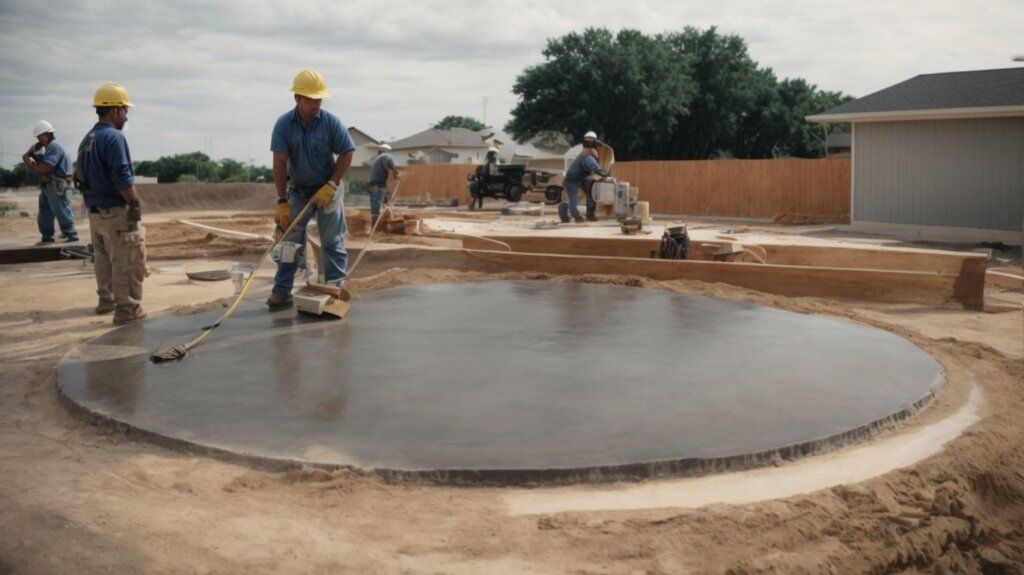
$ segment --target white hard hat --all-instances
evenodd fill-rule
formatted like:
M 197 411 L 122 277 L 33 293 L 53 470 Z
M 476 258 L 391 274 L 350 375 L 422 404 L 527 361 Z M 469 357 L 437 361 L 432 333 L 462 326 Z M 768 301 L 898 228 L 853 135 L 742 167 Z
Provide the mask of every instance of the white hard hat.
M 589 139 L 597 139 L 597 134 L 593 131 L 588 131 L 583 137 L 584 140 Z
M 42 134 L 55 132 L 53 127 L 48 121 L 42 120 L 34 124 L 33 131 L 33 135 L 37 137 Z
M 489 147 L 488 150 L 489 154 L 491 152 L 498 153 L 499 151 L 497 147 L 493 146 Z
M 389 153 L 392 149 L 391 146 L 385 143 L 383 143 L 379 145 L 379 149 L 383 151 L 389 151 Z

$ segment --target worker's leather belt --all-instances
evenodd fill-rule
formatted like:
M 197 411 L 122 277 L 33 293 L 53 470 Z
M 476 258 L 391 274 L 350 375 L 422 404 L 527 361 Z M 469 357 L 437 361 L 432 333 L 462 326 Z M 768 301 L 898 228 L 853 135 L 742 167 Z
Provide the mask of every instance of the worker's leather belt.
M 317 192 L 323 187 L 323 183 L 322 185 L 315 186 L 293 185 L 293 189 L 298 193 L 308 198 L 315 194 Z
M 126 206 L 116 206 L 107 208 L 95 207 L 89 207 L 89 212 L 93 214 L 108 214 L 114 211 L 124 209 Z

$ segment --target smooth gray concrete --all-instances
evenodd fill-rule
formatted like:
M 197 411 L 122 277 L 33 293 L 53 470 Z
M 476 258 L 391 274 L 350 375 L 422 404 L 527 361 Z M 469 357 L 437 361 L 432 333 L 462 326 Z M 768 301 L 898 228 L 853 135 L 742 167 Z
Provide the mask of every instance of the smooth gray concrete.
M 504 483 L 593 480 L 700 472 L 757 465 L 773 458 L 799 456 L 860 438 L 915 412 L 943 382 L 942 368 L 927 354 L 894 334 L 832 318 L 793 313 L 746 303 L 620 286 L 519 281 L 399 287 L 355 299 L 345 321 L 297 316 L 293 309 L 269 314 L 261 302 L 249 302 L 182 361 L 154 365 L 147 360 L 153 350 L 188 341 L 222 313 L 152 319 L 113 330 L 60 362 L 57 382 L 62 395 L 85 414 L 126 427 L 166 445 L 269 464 L 294 462 L 373 469 L 391 476 L 418 476 L 429 480 Z

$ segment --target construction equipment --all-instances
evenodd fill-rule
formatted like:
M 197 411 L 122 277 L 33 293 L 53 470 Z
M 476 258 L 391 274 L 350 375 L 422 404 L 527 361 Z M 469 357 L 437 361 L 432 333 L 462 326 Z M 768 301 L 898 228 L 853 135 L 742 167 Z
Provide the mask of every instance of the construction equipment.
M 686 222 L 679 226 L 667 227 L 662 238 L 660 247 L 657 252 L 652 252 L 652 257 L 664 259 L 677 260 L 684 260 L 688 259 L 689 239 Z
M 557 171 L 534 169 L 528 169 L 526 164 L 480 164 L 473 173 L 467 176 L 471 199 L 478 201 L 485 197 L 507 200 L 514 203 L 521 202 L 526 194 L 535 193 L 543 193 L 545 203 L 555 204 L 561 201 L 564 185 L 564 173 Z M 476 202 L 471 202 L 470 207 L 474 210 Z

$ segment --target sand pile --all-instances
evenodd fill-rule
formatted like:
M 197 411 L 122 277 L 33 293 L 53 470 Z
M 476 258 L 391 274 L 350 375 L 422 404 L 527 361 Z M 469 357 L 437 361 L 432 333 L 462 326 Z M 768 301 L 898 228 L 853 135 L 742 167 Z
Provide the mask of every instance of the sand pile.
M 275 206 L 275 196 L 273 184 L 265 183 L 230 183 L 218 184 L 196 183 L 174 183 L 172 184 L 143 184 L 138 186 L 139 195 L 147 213 L 179 211 L 225 210 L 248 211 L 263 211 L 272 212 Z

